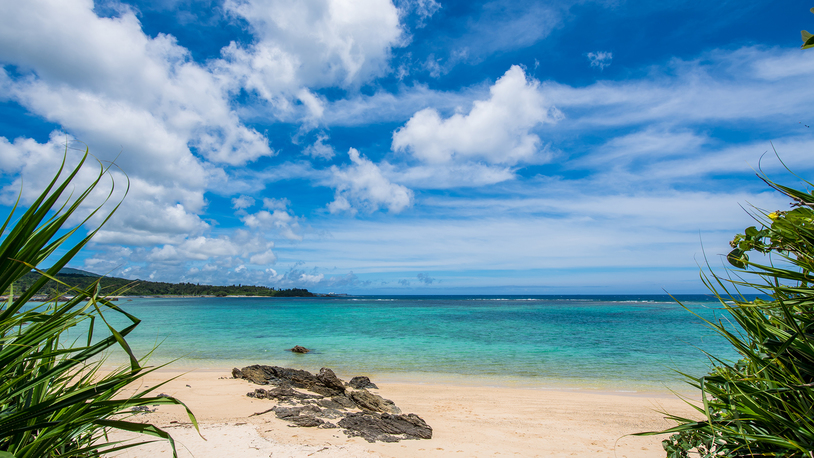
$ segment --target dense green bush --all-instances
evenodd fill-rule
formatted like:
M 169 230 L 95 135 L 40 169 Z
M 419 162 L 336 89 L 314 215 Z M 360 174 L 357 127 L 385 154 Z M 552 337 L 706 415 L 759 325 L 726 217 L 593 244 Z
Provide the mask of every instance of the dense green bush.
M 708 375 L 690 378 L 690 384 L 700 390 L 703 404 L 695 407 L 704 418 L 699 421 L 672 415 L 668 416 L 679 425 L 661 433 L 673 433 L 663 444 L 669 458 L 682 458 L 690 456 L 713 457 L 811 457 L 814 450 L 814 283 L 814 194 L 779 185 L 761 176 L 766 183 L 792 200 L 791 209 L 769 213 L 758 211 L 754 215 L 760 224 L 735 236 L 727 260 L 735 269 L 732 277 L 722 278 L 714 274 L 703 275 L 705 283 L 716 295 L 729 316 L 727 321 L 707 322 L 709 326 L 728 340 L 741 357 L 737 362 L 723 361 L 712 356 L 713 368 Z M 756 289 L 769 299 L 748 300 L 741 291 L 753 293 Z M 763 253 L 765 261 L 755 262 L 749 259 L 749 252 Z
M 56 301 L 35 306 L 29 300 L 74 257 L 99 229 L 92 231 L 73 246 L 67 246 L 70 237 L 77 237 L 80 226 L 67 229 L 69 217 L 77 215 L 80 206 L 108 173 L 103 166 L 92 184 L 79 192 L 72 190 L 72 183 L 88 156 L 87 151 L 82 161 L 74 170 L 64 170 L 64 164 L 55 178 L 32 205 L 12 224 L 17 204 L 0 228 L 0 291 L 7 291 L 20 278 L 51 256 L 58 258 L 42 276 L 15 299 L 13 295 L 0 308 L 0 458 L 93 457 L 142 443 L 109 443 L 105 433 L 112 428 L 146 434 L 173 441 L 166 432 L 152 425 L 127 421 L 134 407 L 161 404 L 183 404 L 177 398 L 149 395 L 161 385 L 146 389 L 128 398 L 121 398 L 120 390 L 156 368 L 144 367 L 128 346 L 125 338 L 139 323 L 138 319 L 100 296 L 101 287 L 98 281 L 86 289 L 72 288 L 73 299 L 61 303 Z M 106 352 L 117 349 L 126 352 L 130 361 L 129 365 L 107 373 L 101 370 Z M 105 314 L 120 314 L 130 322 L 128 326 L 118 329 L 109 324 Z M 99 340 L 97 327 L 103 325 L 108 335 Z M 187 408 L 192 423 L 198 425 Z M 77 335 L 88 335 L 78 342 Z M 68 177 L 59 181 L 63 171 Z

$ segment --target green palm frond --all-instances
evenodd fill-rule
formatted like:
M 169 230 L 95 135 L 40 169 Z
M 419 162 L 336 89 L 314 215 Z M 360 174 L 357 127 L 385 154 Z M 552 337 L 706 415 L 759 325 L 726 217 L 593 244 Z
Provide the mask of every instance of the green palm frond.
M 72 182 L 89 157 L 88 150 L 75 168 L 66 172 L 64 159 L 58 173 L 42 193 L 14 223 L 13 216 L 19 208 L 19 198 L 0 229 L 0 291 L 10 291 L 10 297 L 0 310 L 0 458 L 94 457 L 144 443 L 108 443 L 105 439 L 107 429 L 117 429 L 139 433 L 170 441 L 175 456 L 175 446 L 169 434 L 152 425 L 127 421 L 133 407 L 162 404 L 186 405 L 174 397 L 150 395 L 160 384 L 122 400 L 121 390 L 157 368 L 144 366 L 128 345 L 126 338 L 140 323 L 139 319 L 123 310 L 101 295 L 101 279 L 84 290 L 63 284 L 74 296 L 64 303 L 52 302 L 34 306 L 29 300 L 70 261 L 90 240 L 101 225 L 71 246 L 64 246 L 86 222 L 99 213 L 113 194 L 113 185 L 102 204 L 91 211 L 78 226 L 68 227 L 67 222 L 109 173 L 101 163 L 99 173 L 86 188 L 77 193 L 70 193 Z M 101 370 L 105 353 L 115 350 L 123 351 L 130 361 L 129 365 L 106 373 Z M 13 283 L 32 269 L 38 270 L 43 276 L 30 287 L 14 297 Z M 37 266 L 59 250 L 65 250 L 47 271 L 39 270 Z M 82 330 L 88 335 L 82 343 L 67 338 L 68 330 Z M 128 324 L 122 327 L 113 326 L 107 317 L 110 313 L 125 317 Z M 95 328 L 99 322 L 104 323 L 105 337 L 93 339 L 100 334 Z M 119 206 L 120 202 L 101 220 L 104 225 Z M 187 407 L 189 418 L 197 429 L 197 420 Z

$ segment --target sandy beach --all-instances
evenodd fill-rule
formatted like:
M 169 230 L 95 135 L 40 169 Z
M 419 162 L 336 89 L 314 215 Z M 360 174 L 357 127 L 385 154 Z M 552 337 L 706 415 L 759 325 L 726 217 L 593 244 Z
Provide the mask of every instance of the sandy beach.
M 512 456 L 527 457 L 578 456 L 628 458 L 665 456 L 660 443 L 666 436 L 634 437 L 627 435 L 638 432 L 663 429 L 671 425 L 658 411 L 665 410 L 692 416 L 692 409 L 670 392 L 613 393 L 581 389 L 565 390 L 484 386 L 441 383 L 378 383 L 380 389 L 372 391 L 395 402 L 405 413 L 416 413 L 433 428 L 433 438 L 428 440 L 407 440 L 396 443 L 369 443 L 359 437 L 348 437 L 339 430 L 295 427 L 269 413 L 251 416 L 275 406 L 276 401 L 249 398 L 245 394 L 259 387 L 244 380 L 232 378 L 228 368 L 220 370 L 198 370 L 182 374 L 166 370 L 147 375 L 141 385 L 152 386 L 170 377 L 179 377 L 156 390 L 182 399 L 197 415 L 205 441 L 192 428 L 182 408 L 175 406 L 158 406 L 154 412 L 139 414 L 132 419 L 156 424 L 172 434 L 176 441 L 180 457 L 208 458 L 238 456 L 242 458 L 295 457 L 323 456 L 330 457 L 413 457 L 436 456 L 477 457 Z M 122 458 L 171 457 L 171 450 L 167 442 L 157 442 L 111 455 Z M 114 433 L 112 440 L 127 438 L 126 434 Z

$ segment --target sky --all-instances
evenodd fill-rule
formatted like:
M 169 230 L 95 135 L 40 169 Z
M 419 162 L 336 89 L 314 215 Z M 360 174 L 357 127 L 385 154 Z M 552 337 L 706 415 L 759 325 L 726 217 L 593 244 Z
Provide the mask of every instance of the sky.
M 95 159 L 81 168 L 76 190 L 113 162 L 108 178 L 88 202 L 99 205 L 114 185 L 107 210 L 124 197 L 120 207 L 70 266 L 97 273 L 145 280 L 215 284 L 251 284 L 351 294 L 619 294 L 704 293 L 698 266 L 722 267 L 729 240 L 755 222 L 748 211 L 786 209 L 789 203 L 754 176 L 759 169 L 785 185 L 802 185 L 779 160 L 801 177 L 813 179 L 814 51 L 801 51 L 800 29 L 814 29 L 811 5 L 800 1 L 721 2 L 612 0 L 603 1 L 275 0 L 34 0 L 23 2 L 0 0 L 0 209 L 6 214 L 20 193 L 22 206 L 33 202 L 64 160 L 75 165 L 87 147 Z M 87 228 L 101 224 L 104 211 L 90 218 Z

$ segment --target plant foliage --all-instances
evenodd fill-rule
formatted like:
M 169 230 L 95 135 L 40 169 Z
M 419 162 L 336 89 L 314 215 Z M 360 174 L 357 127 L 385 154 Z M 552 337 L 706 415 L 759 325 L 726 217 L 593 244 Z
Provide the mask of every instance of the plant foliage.
M 135 281 L 117 277 L 105 276 L 103 291 L 128 296 L 252 296 L 275 297 L 315 297 L 313 293 L 301 288 L 277 289 L 270 287 L 239 284 L 222 286 L 188 283 L 178 283 L 156 282 L 141 280 Z M 54 279 L 47 282 L 40 290 L 49 298 L 61 294 L 65 288 L 61 285 L 66 284 L 86 289 L 99 280 L 99 275 L 88 273 L 81 274 L 61 272 L 55 275 Z M 14 284 L 14 290 L 19 291 L 27 288 L 39 279 L 41 275 L 37 272 L 29 272 Z
M 731 319 L 731 323 L 706 321 L 708 325 L 728 340 L 742 358 L 733 363 L 711 357 L 714 369 L 708 374 L 698 378 L 688 376 L 690 384 L 701 391 L 702 405 L 693 405 L 703 417 L 701 421 L 668 414 L 668 418 L 679 422 L 677 426 L 660 433 L 673 433 L 663 444 L 669 458 L 704 457 L 811 457 L 814 450 L 814 283 L 814 194 L 780 185 L 760 175 L 769 186 L 793 200 L 790 211 L 756 212 L 759 227 L 750 227 L 733 239 L 727 259 L 739 276 L 725 279 L 713 274 L 702 274 L 705 283 L 716 295 Z M 739 292 L 745 289 L 757 290 L 769 298 L 749 300 Z M 765 254 L 766 264 L 749 260 L 750 251 Z
M 160 404 L 184 404 L 173 397 L 149 394 L 161 384 L 122 399 L 121 389 L 157 368 L 145 367 L 130 349 L 125 339 L 139 324 L 140 320 L 103 298 L 99 280 L 85 288 L 71 288 L 72 299 L 62 303 L 54 301 L 36 306 L 29 301 L 87 244 L 98 228 L 72 246 L 67 246 L 82 224 L 68 229 L 68 219 L 77 216 L 80 206 L 108 173 L 100 164 L 99 174 L 87 188 L 72 197 L 72 183 L 88 156 L 87 149 L 82 160 L 74 170 L 66 170 L 64 161 L 57 175 L 28 209 L 12 224 L 13 215 L 19 209 L 16 203 L 0 229 L 0 290 L 4 291 L 50 256 L 64 252 L 42 276 L 16 297 L 12 294 L 0 310 L 0 458 L 93 457 L 143 443 L 111 443 L 106 440 L 106 433 L 110 428 L 141 433 L 173 441 L 168 433 L 152 425 L 128 421 L 135 407 Z M 105 373 L 102 369 L 105 352 L 117 348 L 129 355 L 130 365 Z M 108 323 L 107 314 L 123 315 L 130 324 L 118 330 Z M 197 427 L 196 419 L 187 408 L 191 421 Z M 83 222 L 101 210 L 100 205 Z M 106 332 L 96 330 L 101 324 Z M 68 177 L 60 181 L 63 171 Z

